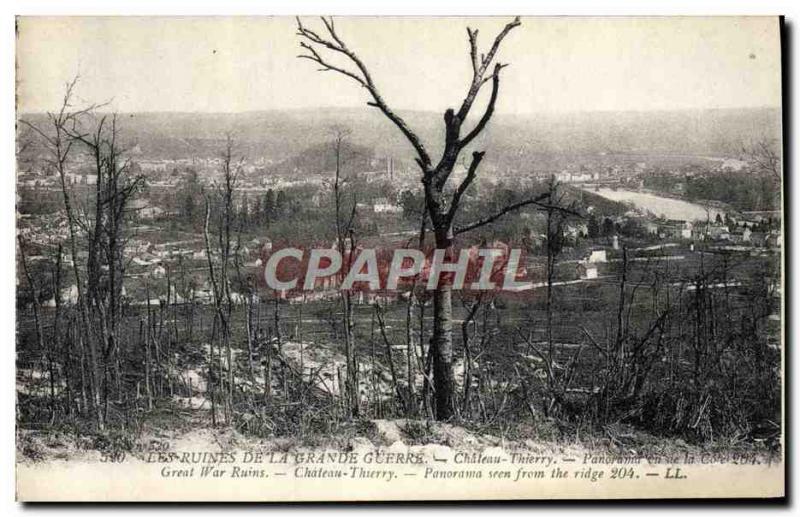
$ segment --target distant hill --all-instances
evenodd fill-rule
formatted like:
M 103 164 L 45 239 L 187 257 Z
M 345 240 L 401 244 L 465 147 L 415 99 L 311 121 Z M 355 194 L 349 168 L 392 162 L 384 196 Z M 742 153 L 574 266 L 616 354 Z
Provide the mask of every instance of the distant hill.
M 267 166 L 266 170 L 271 173 L 286 177 L 290 176 L 307 174 L 330 173 L 336 169 L 336 157 L 333 144 L 329 142 L 324 142 L 306 148 L 290 157 Z M 345 165 L 347 170 L 365 171 L 375 168 L 373 164 L 373 151 L 370 147 L 354 144 L 350 142 L 343 142 L 340 151 L 340 164 Z
M 547 155 L 618 154 L 669 154 L 723 156 L 734 154 L 743 142 L 763 137 L 780 138 L 780 110 L 776 108 L 728 109 L 639 112 L 595 112 L 497 116 L 474 144 L 476 148 L 487 149 L 486 162 L 497 167 L 514 166 L 528 162 L 540 163 Z M 411 162 L 413 158 L 412 150 L 397 129 L 376 110 L 365 106 L 364 108 L 332 109 L 327 108 L 226 114 L 202 113 L 143 113 L 121 114 L 121 122 L 126 143 L 144 156 L 156 158 L 179 158 L 191 156 L 217 156 L 227 132 L 234 136 L 241 153 L 253 159 L 263 157 L 274 163 L 287 160 L 309 148 L 323 145 L 330 141 L 332 126 L 347 127 L 351 132 L 350 141 L 361 148 L 371 149 L 375 156 L 390 156 Z M 443 125 L 440 114 L 429 112 L 402 112 L 403 116 L 428 144 L 432 157 L 441 152 L 434 144 L 442 139 Z M 42 120 L 43 115 L 28 115 L 29 120 Z

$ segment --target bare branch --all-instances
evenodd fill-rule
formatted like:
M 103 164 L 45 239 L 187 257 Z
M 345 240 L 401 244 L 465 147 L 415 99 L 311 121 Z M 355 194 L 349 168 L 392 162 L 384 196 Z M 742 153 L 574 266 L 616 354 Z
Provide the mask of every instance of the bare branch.
M 479 68 L 480 64 L 479 63 L 477 43 L 478 29 L 472 29 L 467 26 L 467 31 L 470 47 L 470 54 L 472 67 L 474 75 L 477 75 Z
M 607 356 L 608 352 L 606 348 L 601 346 L 596 340 L 583 325 L 579 325 L 579 327 L 587 338 L 588 338 L 590 343 L 599 351 L 603 354 Z
M 749 146 L 742 146 L 742 153 L 747 159 L 755 164 L 757 171 L 771 175 L 773 180 L 780 181 L 782 174 L 779 154 L 774 149 L 771 142 L 765 139 L 761 139 Z
M 452 198 L 451 204 L 448 213 L 448 217 L 451 222 L 459 205 L 462 196 L 472 183 L 477 173 L 477 170 L 484 156 L 485 152 L 473 152 L 472 159 L 465 178 L 458 187 Z
M 462 148 L 466 147 L 477 135 L 481 133 L 491 118 L 493 114 L 499 90 L 500 71 L 506 66 L 499 63 L 496 63 L 494 72 L 488 79 L 492 79 L 492 90 L 490 98 L 485 111 L 481 118 L 474 128 L 463 138 L 460 140 L 459 145 Z
M 514 20 L 508 23 L 498 35 L 495 39 L 489 52 L 483 59 L 483 67 L 484 71 L 491 63 L 503 40 L 510 31 L 521 24 L 520 17 L 516 16 Z
M 467 232 L 494 222 L 505 215 L 520 208 L 531 205 L 537 206 L 540 210 L 552 210 L 560 212 L 564 214 L 584 218 L 581 214 L 570 209 L 555 205 L 547 204 L 540 202 L 550 194 L 546 193 L 540 195 L 535 198 L 525 200 L 509 205 L 497 212 L 476 222 L 454 229 L 454 234 L 456 235 Z
M 366 88 L 367 86 L 363 79 L 354 73 L 340 67 L 335 66 L 323 60 L 322 58 L 313 47 L 301 41 L 300 46 L 310 52 L 310 54 L 301 54 L 296 57 L 303 59 L 308 59 L 318 63 L 322 68 L 318 71 L 334 71 L 351 78 L 360 84 L 361 86 Z
M 414 148 L 418 156 L 417 162 L 424 171 L 429 171 L 431 160 L 425 148 L 417 134 L 410 128 L 403 118 L 391 110 L 382 97 L 367 68 L 355 52 L 350 50 L 336 32 L 333 19 L 321 18 L 331 39 L 325 38 L 314 31 L 304 26 L 298 16 L 297 21 L 298 26 L 297 35 L 311 43 L 301 41 L 300 46 L 310 54 L 300 54 L 299 58 L 312 60 L 322 66 L 324 71 L 335 71 L 356 81 L 368 90 L 372 98 L 368 105 L 378 108 L 391 121 L 395 124 Z M 353 72 L 332 64 L 324 58 L 313 48 L 314 44 L 343 55 L 357 68 L 359 72 Z
M 468 31 L 470 47 L 470 53 L 473 64 L 473 78 L 467 94 L 458 112 L 458 119 L 463 122 L 466 118 L 477 95 L 481 87 L 486 81 L 484 77 L 487 70 L 491 65 L 498 50 L 502 42 L 509 32 L 521 24 L 520 17 L 515 17 L 514 21 L 507 23 L 496 37 L 488 53 L 481 55 L 480 60 L 477 59 L 477 31 Z

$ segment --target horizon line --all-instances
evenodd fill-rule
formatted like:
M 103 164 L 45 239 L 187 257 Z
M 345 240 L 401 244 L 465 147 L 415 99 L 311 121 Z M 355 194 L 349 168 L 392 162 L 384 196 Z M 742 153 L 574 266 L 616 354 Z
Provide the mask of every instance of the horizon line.
M 499 118 L 508 117 L 523 117 L 547 115 L 621 113 L 657 113 L 711 111 L 778 110 L 783 110 L 783 104 L 779 105 L 753 105 L 722 107 L 696 107 L 674 108 L 638 109 L 624 109 L 620 110 L 608 109 L 584 110 L 546 110 L 526 112 L 504 113 L 496 113 L 495 116 Z M 183 114 L 202 115 L 240 115 L 258 113 L 295 112 L 315 110 L 337 111 L 363 110 L 361 106 L 310 106 L 306 107 L 270 108 L 235 111 L 214 111 L 162 110 L 138 110 L 134 111 L 126 110 L 98 110 L 97 113 L 136 114 L 170 114 L 179 115 Z M 422 109 L 402 109 L 398 108 L 397 112 L 429 114 L 440 116 L 445 111 L 438 111 Z M 28 111 L 21 111 L 15 110 L 17 115 L 45 115 L 53 111 L 32 110 Z M 364 110 L 365 113 L 373 110 Z M 370 107 L 365 104 L 364 108 Z

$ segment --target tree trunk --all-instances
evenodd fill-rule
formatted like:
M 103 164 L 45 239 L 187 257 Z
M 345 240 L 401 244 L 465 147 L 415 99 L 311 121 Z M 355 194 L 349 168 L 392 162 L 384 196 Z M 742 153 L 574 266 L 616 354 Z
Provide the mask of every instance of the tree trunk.
M 453 372 L 452 309 L 452 291 L 450 286 L 443 286 L 435 291 L 433 297 L 434 323 L 432 343 L 433 349 L 433 362 L 435 401 L 435 414 L 437 420 L 447 420 L 453 417 L 455 412 L 454 395 L 455 382 Z
M 455 416 L 455 383 L 453 371 L 452 302 L 452 286 L 447 283 L 439 283 L 433 295 L 433 331 L 432 344 L 435 415 L 437 420 L 448 420 Z M 436 244 L 438 249 L 449 249 L 452 245 L 452 231 L 448 223 L 448 228 L 436 231 Z

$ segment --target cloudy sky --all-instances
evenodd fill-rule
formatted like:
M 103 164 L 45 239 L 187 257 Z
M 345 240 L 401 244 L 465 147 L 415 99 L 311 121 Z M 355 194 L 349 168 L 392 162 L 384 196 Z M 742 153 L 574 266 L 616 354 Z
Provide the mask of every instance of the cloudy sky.
M 155 111 L 231 112 L 325 106 L 342 107 L 363 106 L 368 96 L 350 79 L 317 71 L 313 62 L 295 58 L 299 51 L 294 18 L 272 18 L 24 17 L 18 20 L 17 57 L 17 95 L 19 111 L 45 111 L 58 106 L 65 82 L 79 73 L 78 96 L 88 102 L 112 101 L 115 109 L 124 112 Z M 643 110 L 780 106 L 780 47 L 778 18 L 589 18 L 564 17 L 558 18 L 528 18 L 506 38 L 498 58 L 512 65 L 504 70 L 498 113 L 518 113 L 605 110 Z M 465 26 L 478 27 L 480 44 L 486 49 L 507 18 L 360 18 L 336 18 L 338 33 L 365 61 L 388 103 L 396 108 L 440 111 L 458 104 L 466 89 L 470 71 Z M 307 18 L 305 24 L 324 30 L 318 19 Z

